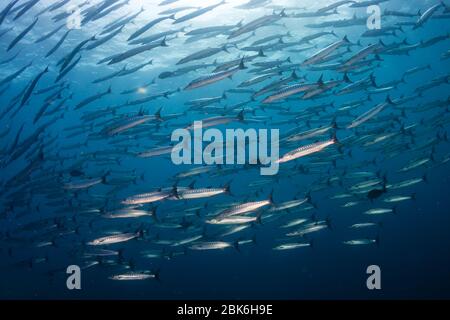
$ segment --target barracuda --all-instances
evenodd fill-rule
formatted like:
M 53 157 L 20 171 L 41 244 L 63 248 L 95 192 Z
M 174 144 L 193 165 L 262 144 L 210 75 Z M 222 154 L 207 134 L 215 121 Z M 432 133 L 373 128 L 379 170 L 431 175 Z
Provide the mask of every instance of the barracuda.
M 332 145 L 338 143 L 336 137 L 333 137 L 332 139 L 321 142 L 319 142 L 305 146 L 299 148 L 289 152 L 284 155 L 278 160 L 276 161 L 279 163 L 283 163 L 287 162 L 312 154 L 319 152 Z

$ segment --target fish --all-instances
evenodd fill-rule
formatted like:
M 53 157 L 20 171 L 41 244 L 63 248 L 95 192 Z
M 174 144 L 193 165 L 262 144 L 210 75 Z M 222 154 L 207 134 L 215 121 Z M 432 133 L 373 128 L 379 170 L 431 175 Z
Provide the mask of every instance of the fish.
M 3 86 L 11 82 L 18 77 L 33 64 L 31 62 L 29 63 L 17 71 L 6 77 L 0 81 L 0 86 Z
M 94 239 L 94 240 L 87 242 L 88 245 L 96 246 L 103 245 L 108 245 L 120 243 L 129 241 L 137 238 L 142 236 L 142 232 L 140 231 L 141 232 L 131 233 L 126 233 L 111 235 Z
M 307 219 L 299 218 L 301 219 L 296 219 L 289 222 L 281 226 L 281 228 L 288 228 L 292 227 L 297 226 L 304 223 L 308 221 Z
M 24 106 L 28 101 L 34 89 L 37 85 L 39 81 L 43 75 L 49 72 L 49 67 L 47 66 L 44 70 L 37 75 L 30 83 L 27 88 L 23 96 L 21 101 L 20 106 Z
M 30 0 L 26 3 L 25 3 L 21 9 L 15 16 L 13 19 L 14 21 L 21 17 L 22 16 L 38 3 L 41 0 Z
M 157 13 L 160 15 L 169 15 L 178 13 L 182 11 L 190 10 L 195 9 L 199 9 L 199 7 L 193 6 L 184 6 L 182 7 L 178 7 L 170 9 L 168 9 L 164 11 Z
M 231 186 L 227 185 L 222 188 L 214 188 L 192 189 L 188 189 L 178 192 L 177 193 L 178 199 L 195 199 L 212 197 L 217 195 L 224 194 L 229 194 L 230 192 L 230 187 Z
M 248 202 L 234 206 L 231 207 L 221 212 L 216 218 L 216 219 L 220 220 L 226 218 L 228 218 L 234 216 L 238 216 L 252 212 L 256 211 L 262 208 L 273 204 L 272 195 L 272 193 L 267 200 Z
M 344 5 L 349 4 L 353 5 L 357 1 L 345 0 L 340 0 L 342 1 L 338 1 L 326 6 L 319 9 L 316 11 L 319 13 L 327 12 L 335 9 L 339 7 Z
M 371 222 L 367 222 L 365 223 L 359 223 L 351 225 L 349 228 L 356 229 L 366 228 L 371 227 L 375 227 L 379 225 L 379 224 Z
M 85 47 L 86 50 L 92 50 L 104 44 L 112 39 L 122 32 L 123 28 L 123 25 L 121 28 L 120 26 L 117 30 L 113 31 L 105 36 L 94 41 L 90 44 Z
M 7 49 L 7 51 L 9 51 L 15 47 L 20 41 L 21 40 L 32 30 L 37 23 L 39 19 L 39 18 L 36 17 L 33 22 L 18 35 L 17 35 L 9 45 Z
M 224 0 L 220 2 L 219 3 L 202 8 L 194 11 L 190 13 L 180 17 L 176 19 L 175 20 L 173 23 L 174 24 L 182 23 L 183 22 L 194 19 L 195 18 L 213 10 L 218 7 L 226 3 L 226 1 Z
M 112 212 L 108 212 L 103 214 L 102 217 L 108 219 L 114 219 L 133 218 L 138 218 L 148 216 L 152 216 L 153 214 L 152 212 L 142 210 L 130 209 L 119 209 L 121 210 L 116 210 Z
M 61 72 L 59 74 L 55 80 L 55 84 L 56 83 L 63 79 L 74 67 L 78 64 L 82 57 L 83 56 L 79 55 L 78 58 L 69 65 Z
M 142 267 L 143 262 L 165 267 L 181 256 L 204 250 L 205 260 L 217 254 L 232 257 L 234 251 L 294 250 L 338 241 L 337 258 L 352 248 L 371 250 L 380 244 L 378 234 L 388 219 L 395 219 L 399 204 L 410 212 L 417 211 L 412 200 L 429 201 L 418 192 L 442 186 L 442 179 L 430 179 L 442 175 L 450 162 L 448 128 L 450 122 L 447 21 L 450 17 L 450 7 L 439 2 L 408 9 L 383 0 L 340 0 L 321 2 L 312 7 L 288 6 L 268 0 L 247 0 L 235 5 L 219 1 L 199 5 L 167 0 L 137 6 L 128 0 L 80 1 L 75 8 L 72 1 L 7 0 L 0 10 L 0 36 L 5 44 L 5 53 L 1 59 L 0 94 L 4 105 L 0 111 L 0 165 L 1 169 L 0 256 L 5 272 L 15 267 L 11 280 L 23 271 L 42 273 L 43 279 L 66 274 L 66 270 L 55 265 L 78 264 L 83 271 L 91 268 L 100 277 L 114 281 L 159 280 L 159 270 Z M 224 134 L 232 130 L 259 130 L 279 130 L 281 136 L 270 148 L 277 148 L 278 167 L 277 174 L 260 177 L 263 160 L 254 159 L 252 143 L 258 142 L 258 157 L 265 142 L 251 138 L 225 145 L 226 152 L 248 147 L 244 163 L 173 164 L 171 159 L 191 142 L 172 143 L 170 134 L 179 129 L 194 136 L 199 128 Z M 366 8 L 381 5 L 382 28 L 369 31 Z M 81 31 L 66 24 L 80 18 Z M 195 139 L 194 151 L 210 142 Z M 304 254 L 317 254 L 307 248 Z M 428 63 L 418 61 L 426 55 Z
M 73 29 L 70 29 L 66 31 L 66 32 L 55 45 L 46 55 L 46 58 L 50 56 L 59 49 L 59 48 L 63 43 L 71 31 Z
M 250 56 L 246 56 L 242 58 L 236 59 L 226 62 L 222 63 L 219 65 L 214 64 L 213 66 L 216 66 L 216 69 L 213 71 L 216 72 L 225 71 L 229 69 L 240 65 L 241 62 L 248 63 L 259 57 L 266 57 L 266 56 L 262 50 L 259 50 L 257 54 Z
M 187 36 L 206 35 L 210 33 L 225 32 L 238 27 L 242 26 L 242 21 L 234 25 L 230 25 L 212 26 L 202 28 L 194 29 L 184 34 Z
M 422 157 L 422 158 L 410 161 L 410 163 L 406 165 L 399 170 L 399 172 L 406 172 L 415 169 L 428 163 L 433 160 L 433 157 L 431 156 L 427 157 Z
M 347 129 L 351 129 L 356 127 L 371 119 L 373 117 L 382 111 L 386 106 L 394 104 L 390 98 L 389 96 L 388 96 L 385 102 L 381 103 L 358 117 L 347 126 Z
M 183 27 L 183 28 L 162 32 L 145 37 L 130 41 L 130 45 L 144 44 L 143 45 L 153 42 L 154 42 L 171 35 L 176 34 L 183 32 L 185 32 L 186 27 Z
M 144 45 L 137 48 L 131 49 L 123 53 L 119 54 L 111 59 L 108 64 L 111 65 L 123 61 L 141 53 L 152 50 L 158 47 L 165 47 L 169 46 L 166 43 L 165 39 L 159 42 L 155 42 Z
M 57 27 L 57 28 L 50 32 L 44 35 L 40 38 L 35 41 L 35 43 L 39 43 L 44 41 L 48 39 L 61 30 L 65 25 L 64 24 Z
M 105 92 L 96 94 L 96 95 L 91 96 L 83 100 L 76 105 L 74 109 L 77 110 L 78 110 L 98 100 L 107 95 L 112 93 L 112 89 L 110 86 Z
M 165 20 L 170 19 L 174 20 L 175 16 L 176 15 L 171 15 L 169 16 L 161 17 L 153 20 L 149 22 L 145 25 L 136 31 L 129 37 L 127 41 L 131 41 L 142 35 L 144 33 L 157 24 Z
M 69 66 L 72 61 L 85 45 L 91 41 L 95 41 L 96 40 L 95 36 L 92 37 L 87 39 L 81 42 L 67 55 L 59 61 L 57 65 L 60 66 L 60 73 Z
M 396 209 L 394 208 L 373 208 L 375 209 L 370 209 L 364 212 L 364 214 L 371 215 L 380 215 L 388 213 L 395 213 L 396 211 Z
M 388 184 L 386 187 L 389 189 L 398 189 L 412 186 L 421 182 L 427 182 L 428 180 L 427 176 L 425 175 L 422 177 L 409 179 L 399 182 L 392 184 Z
M 161 121 L 160 114 L 160 109 L 154 116 L 152 115 L 145 115 L 141 114 L 134 117 L 131 117 L 122 121 L 118 124 L 115 124 L 111 127 L 107 128 L 106 133 L 107 135 L 112 136 L 122 133 L 144 123 L 155 120 L 157 121 Z
M 109 277 L 109 279 L 119 281 L 136 281 L 154 279 L 158 279 L 159 275 L 156 273 L 133 272 L 132 272 L 129 273 L 121 274 L 114 275 Z
M 191 62 L 197 60 L 199 60 L 210 57 L 217 54 L 222 51 L 228 52 L 228 46 L 226 45 L 221 46 L 223 47 L 213 48 L 207 48 L 191 54 L 189 55 L 177 62 L 177 65 L 179 65 Z
M 328 56 L 340 47 L 349 43 L 347 36 L 346 36 L 341 40 L 333 43 L 323 49 L 322 49 L 312 56 L 308 58 L 300 65 L 305 66 L 306 66 L 318 63 L 322 61 Z
M 283 100 L 293 95 L 306 92 L 310 90 L 312 90 L 318 87 L 323 83 L 322 79 L 322 75 L 317 82 L 313 83 L 300 83 L 292 85 L 287 86 L 278 91 L 271 95 L 265 98 L 265 99 L 261 102 L 266 104 L 276 102 L 279 100 Z
M 420 16 L 416 22 L 413 27 L 413 29 L 416 29 L 422 26 L 427 21 L 431 18 L 431 17 L 439 8 L 443 6 L 442 3 L 441 3 L 433 5 L 429 8 L 422 14 Z
M 316 221 L 318 222 L 313 222 L 309 224 L 304 225 L 301 229 L 287 233 L 286 236 L 291 237 L 295 237 L 300 236 L 302 237 L 308 234 L 313 233 L 329 228 L 329 222 L 327 221 Z
M 122 201 L 122 204 L 127 205 L 134 205 L 151 203 L 159 201 L 164 200 L 175 194 L 176 197 L 176 189 L 174 193 L 174 191 L 169 191 L 159 190 L 161 191 L 156 191 L 148 193 L 140 194 L 133 196 L 129 197 Z
M 310 247 L 312 243 L 308 242 L 304 242 L 306 243 L 287 243 L 279 245 L 273 248 L 273 250 L 283 251 L 284 250 L 290 250 L 299 248 Z
M 206 220 L 206 223 L 214 225 L 234 225 L 245 224 L 259 221 L 259 217 L 241 216 L 234 215 L 236 216 L 222 218 L 218 219 L 214 219 Z
M 71 182 L 64 185 L 64 189 L 69 190 L 71 190 L 86 189 L 99 184 L 105 183 L 106 179 L 105 175 L 104 177 L 90 179 L 88 180 L 84 180 Z
M 384 199 L 383 200 L 384 202 L 389 203 L 394 203 L 409 200 L 415 200 L 415 194 L 408 196 L 391 196 Z
M 283 18 L 287 16 L 284 9 L 280 13 L 263 16 L 245 24 L 244 24 L 236 30 L 231 33 L 228 37 L 228 39 L 232 39 L 238 37 L 247 33 L 253 32 L 258 29 L 264 26 L 272 24 Z
M 212 242 L 203 242 L 193 243 L 190 247 L 189 245 L 189 249 L 194 250 L 213 250 L 229 248 L 229 247 L 233 247 L 233 244 L 232 244 L 228 242 L 218 241 L 214 241 L 216 242 L 210 241 Z
M 102 35 L 105 34 L 109 34 L 117 30 L 122 28 L 135 19 L 145 11 L 143 7 L 138 11 L 138 12 L 130 16 L 128 16 L 128 15 L 121 19 L 115 20 L 112 22 L 106 25 L 103 30 L 100 34 Z
M 275 162 L 279 163 L 283 163 L 291 161 L 297 159 L 301 157 L 307 156 L 314 153 L 319 152 L 331 145 L 339 143 L 336 137 L 334 136 L 333 138 L 325 141 L 319 142 L 304 146 L 300 147 L 285 154 L 279 159 Z
M 377 244 L 378 242 L 378 240 L 376 239 L 357 239 L 353 240 L 348 240 L 343 242 L 344 244 L 353 246 L 362 245 Z
M 20 0 L 12 0 L 0 13 L 0 25 L 2 25 L 5 19 L 13 8 L 19 1 Z
M 241 70 L 247 69 L 246 68 L 242 60 L 240 64 L 238 67 L 236 67 L 228 70 L 215 73 L 196 79 L 190 82 L 184 89 L 185 90 L 190 90 L 203 87 L 220 81 L 224 79 L 230 78 L 231 79 L 234 74 Z

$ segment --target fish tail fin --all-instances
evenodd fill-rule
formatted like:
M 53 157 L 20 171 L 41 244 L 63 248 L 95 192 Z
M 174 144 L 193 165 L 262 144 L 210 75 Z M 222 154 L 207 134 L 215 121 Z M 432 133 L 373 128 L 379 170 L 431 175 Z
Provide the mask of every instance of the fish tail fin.
M 157 120 L 162 121 L 163 121 L 161 114 L 162 108 L 161 106 L 155 113 L 154 115 Z
M 312 204 L 312 202 L 311 191 L 308 191 L 305 196 L 306 200 L 307 203 Z
M 238 120 L 241 122 L 243 122 L 245 120 L 244 117 L 244 110 L 245 109 L 241 110 L 237 116 Z
M 158 206 L 156 206 L 152 209 L 153 211 L 152 217 L 153 219 L 156 223 L 160 222 L 159 217 L 158 219 L 157 209 L 158 211 Z
M 225 184 L 223 188 L 224 188 L 226 194 L 232 195 L 231 188 L 231 186 L 232 180 L 231 180 Z
M 101 178 L 101 183 L 103 184 L 107 184 L 107 176 L 110 175 L 110 171 L 108 170 Z
M 392 100 L 389 94 L 386 99 L 386 101 L 388 104 L 395 105 L 395 104 Z
M 160 269 L 157 269 L 153 272 L 155 280 L 158 280 L 156 281 L 161 282 L 160 271 Z
M 425 173 L 422 177 L 422 180 L 426 183 L 428 183 L 429 179 L 428 181 L 428 177 Z
M 325 220 L 325 222 L 327 226 L 330 230 L 334 230 L 333 229 L 332 219 L 329 217 L 328 216 Z
M 370 77 L 370 80 L 373 87 L 377 88 L 378 86 L 376 83 L 376 78 L 373 73 L 374 72 L 372 72 L 369 77 Z
M 255 223 L 259 225 L 262 225 L 262 221 L 261 219 L 262 213 L 259 213 L 256 218 Z
M 266 56 L 262 48 L 260 48 L 258 52 L 258 56 L 261 57 L 266 57 Z
M 240 252 L 239 241 L 240 240 L 236 240 L 233 242 L 233 246 L 236 250 L 236 251 Z
M 177 184 L 175 183 L 173 187 L 171 192 L 174 197 L 178 199 L 180 199 L 180 196 L 178 192 Z
M 242 70 L 247 69 L 247 68 L 244 63 L 244 59 L 245 58 L 241 59 L 239 66 L 239 69 Z
M 336 144 L 341 145 L 337 137 L 336 132 L 333 132 L 332 140 L 334 144 Z
M 332 120 L 331 125 L 330 125 L 332 129 L 337 130 L 339 129 L 339 127 L 336 120 L 336 118 L 335 116 Z
M 434 156 L 434 151 L 433 149 L 430 155 L 430 159 L 432 162 L 436 162 L 436 160 Z
M 272 188 L 271 194 L 270 192 L 268 200 L 271 205 L 275 204 L 274 203 L 273 196 L 274 191 Z
M 375 243 L 378 247 L 380 243 L 380 237 L 379 233 L 378 233 L 375 238 L 374 241 L 375 239 Z

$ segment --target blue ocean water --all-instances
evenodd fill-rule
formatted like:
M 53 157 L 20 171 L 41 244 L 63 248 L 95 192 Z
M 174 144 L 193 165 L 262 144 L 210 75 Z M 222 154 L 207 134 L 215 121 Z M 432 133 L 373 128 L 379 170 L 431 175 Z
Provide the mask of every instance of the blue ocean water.
M 334 15 L 313 17 L 294 17 L 304 12 L 317 12 L 333 1 L 262 1 L 253 8 L 236 8 L 248 1 L 230 1 L 198 17 L 175 26 L 170 19 L 154 25 L 144 36 L 184 27 L 185 31 L 166 37 L 167 47 L 158 47 L 116 64 L 97 64 L 104 58 L 135 48 L 127 41 L 130 35 L 166 9 L 185 6 L 206 7 L 204 1 L 179 1 L 160 7 L 160 1 L 135 1 L 71 31 L 59 49 L 48 58 L 44 57 L 64 34 L 66 20 L 52 21 L 54 16 L 83 1 L 71 1 L 55 11 L 40 14 L 38 23 L 12 50 L 6 50 L 17 35 L 33 22 L 36 15 L 56 1 L 40 1 L 22 16 L 13 20 L 18 11 L 8 14 L 0 30 L 13 29 L 1 36 L 1 61 L 14 59 L 1 65 L 1 80 L 32 61 L 32 65 L 8 84 L 2 84 L 0 129 L 1 141 L 0 297 L 34 299 L 66 298 L 151 299 L 362 299 L 449 298 L 449 204 L 447 199 L 449 143 L 445 137 L 448 131 L 449 27 L 446 7 L 442 6 L 420 27 L 414 28 L 420 16 L 400 17 L 386 14 L 386 9 L 421 14 L 438 3 L 433 1 L 381 1 L 381 26 L 407 22 L 392 35 L 361 37 L 366 30 L 367 6 L 352 9 L 351 2 L 339 7 Z M 169 145 L 172 131 L 202 119 L 234 115 L 244 108 L 244 120 L 217 126 L 222 131 L 228 128 L 279 129 L 282 137 L 337 123 L 338 145 L 281 165 L 277 176 L 260 176 L 259 166 L 212 166 L 207 173 L 184 178 L 175 177 L 203 165 L 173 165 L 169 154 L 139 159 L 138 153 Z M 262 99 L 285 87 L 281 86 L 251 101 L 251 94 L 228 92 L 257 74 L 256 62 L 291 59 L 292 67 L 275 71 L 271 79 L 250 87 L 256 91 L 274 81 L 290 76 L 293 70 L 308 83 L 316 83 L 322 74 L 324 82 L 343 79 L 344 74 L 332 66 L 315 71 L 301 62 L 346 36 L 350 41 L 349 51 L 340 50 L 335 58 L 321 64 L 343 63 L 363 49 L 382 40 L 382 50 L 365 58 L 370 70 L 364 73 L 345 72 L 352 82 L 374 75 L 376 83 L 342 96 L 336 93 L 346 82 L 309 100 L 296 95 L 272 104 L 262 104 Z M 264 57 L 245 63 L 248 69 L 237 72 L 233 77 L 195 90 L 183 90 L 193 80 L 212 73 L 215 67 L 203 68 L 177 77 L 162 79 L 159 74 L 189 65 L 225 62 L 259 53 L 243 50 L 259 38 L 288 32 L 293 35 L 282 40 L 285 44 L 322 31 L 333 31 L 336 35 L 323 35 L 307 43 L 283 48 L 278 39 L 270 41 Z M 144 205 L 141 209 L 157 211 L 152 217 L 108 219 L 101 215 L 123 207 L 122 200 L 134 195 L 171 187 L 186 187 L 195 180 L 194 188 L 219 188 L 231 180 L 231 194 L 193 200 L 165 199 Z M 92 50 L 81 49 L 72 60 L 81 60 L 62 80 L 68 87 L 50 103 L 49 111 L 66 98 L 55 114 L 36 117 L 37 112 L 58 88 L 39 95 L 37 91 L 53 86 L 60 71 L 59 65 L 79 43 L 95 35 L 100 39 L 105 26 L 127 14 L 137 13 L 143 7 L 144 11 L 111 40 Z M 273 190 L 273 203 L 249 215 L 261 214 L 261 223 L 249 223 L 245 229 L 229 236 L 219 236 L 234 226 L 214 226 L 205 222 L 217 213 L 238 203 L 266 200 Z M 186 44 L 188 30 L 220 25 L 245 24 L 261 16 L 280 14 L 283 8 L 288 16 L 231 40 L 225 31 Z M 161 107 L 162 123 L 147 123 L 111 137 L 103 130 L 141 111 L 152 116 Z M 202 49 L 217 47 L 240 39 L 244 40 L 226 51 L 185 65 L 176 65 L 179 60 Z M 346 128 L 355 118 L 383 102 L 388 95 L 393 100 L 414 97 L 406 102 L 386 106 L 380 113 L 352 130 Z M 302 227 L 281 228 L 284 224 L 302 217 L 312 224 L 326 221 L 326 229 L 295 237 L 285 235 Z M 142 238 L 104 246 L 89 246 L 90 241 L 114 233 L 134 232 L 145 230 Z M 223 241 L 231 247 L 218 250 L 192 250 L 192 243 L 174 246 L 174 242 L 194 236 L 203 236 L 199 241 Z M 135 73 L 96 84 L 91 82 L 122 69 L 135 67 L 152 59 L 153 63 Z M 81 266 L 81 290 L 67 290 L 67 265 Z M 141 271 L 159 275 L 159 280 L 113 281 L 111 276 Z M 367 290 L 367 266 L 378 265 L 381 269 L 381 290 Z M 331 138 L 329 132 L 292 144 L 280 143 L 281 155 L 303 145 Z M 42 76 L 27 103 L 20 107 L 23 91 L 47 65 L 50 71 Z M 227 96 L 211 108 L 190 108 L 185 102 L 219 96 Z M 106 180 L 93 186 L 75 190 L 66 188 L 69 184 L 101 177 L 108 172 Z M 291 200 L 305 198 L 309 193 L 312 201 L 292 209 L 272 210 Z M 119 257 L 85 256 L 98 247 L 120 252 Z M 111 87 L 113 92 L 76 110 L 83 100 Z M 405 188 L 389 188 L 398 182 L 426 176 L 426 180 Z M 349 26 L 305 26 L 344 19 L 355 19 Z M 370 202 L 367 192 L 382 187 L 385 175 L 387 192 Z M 377 178 L 375 186 L 358 195 L 353 186 Z M 307 243 L 311 246 L 289 250 L 273 250 L 282 243 Z M 370 216 L 363 212 L 376 208 L 395 208 L 395 213 Z M 383 200 L 396 195 L 414 196 L 412 200 L 389 204 Z M 413 46 L 407 54 L 389 52 L 389 45 Z M 343 242 L 358 239 L 378 240 L 367 245 L 348 245 Z M 35 40 L 61 25 L 62 29 L 46 40 L 35 44 Z M 374 222 L 377 226 L 352 230 L 351 224 Z M 425 158 L 423 165 L 401 171 L 408 163 Z M 132 94 L 120 93 L 150 83 L 155 78 L 155 83 Z M 28 145 L 27 140 L 45 123 L 45 129 Z M 348 103 L 369 98 L 348 111 L 343 109 Z M 402 78 L 406 81 L 387 89 L 382 85 Z M 144 103 L 129 102 L 167 92 Z M 431 67 L 406 75 L 407 70 L 427 65 Z M 341 193 L 351 193 L 350 198 L 330 199 Z M 356 172 L 371 173 L 361 178 L 350 178 Z M 448 37 L 429 45 L 427 41 L 439 36 Z M 342 207 L 348 201 L 359 202 L 353 207 Z M 437 84 L 421 92 L 420 85 Z M 251 241 L 234 249 L 236 241 Z M 310 46 L 300 53 L 289 50 Z M 156 253 L 157 257 L 146 257 L 146 252 Z M 235 110 L 228 108 L 249 101 Z M 441 83 L 435 82 L 439 77 L 448 77 Z M 111 180 L 124 179 L 114 186 Z M 92 116 L 99 109 L 106 112 Z

